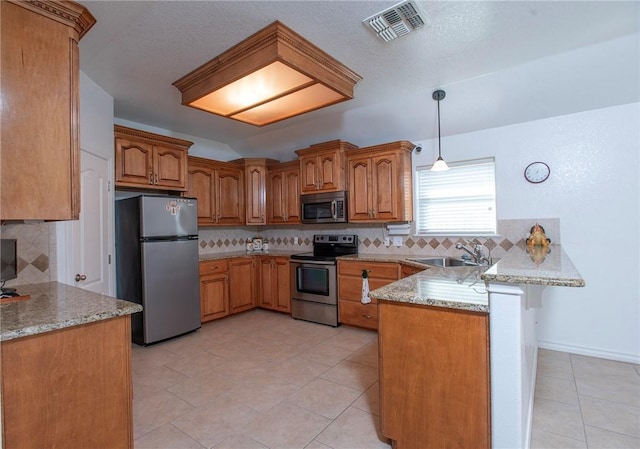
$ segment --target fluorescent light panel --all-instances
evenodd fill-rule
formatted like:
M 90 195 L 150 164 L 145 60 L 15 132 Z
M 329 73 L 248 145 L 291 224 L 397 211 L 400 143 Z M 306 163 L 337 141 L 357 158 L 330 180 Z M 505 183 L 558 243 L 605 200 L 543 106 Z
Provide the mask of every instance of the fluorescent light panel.
M 182 92 L 182 104 L 254 125 L 263 126 L 333 104 L 353 98 L 353 87 L 362 78 L 279 22 L 270 25 L 172 84 Z

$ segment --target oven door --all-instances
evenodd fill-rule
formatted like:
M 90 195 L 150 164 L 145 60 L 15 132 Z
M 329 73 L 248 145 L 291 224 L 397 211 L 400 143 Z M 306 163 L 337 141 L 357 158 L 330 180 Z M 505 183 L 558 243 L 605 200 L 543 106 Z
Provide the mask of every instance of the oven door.
M 291 293 L 293 299 L 297 299 L 333 305 L 337 304 L 336 271 L 336 266 L 335 262 L 318 261 L 299 261 L 291 260 Z

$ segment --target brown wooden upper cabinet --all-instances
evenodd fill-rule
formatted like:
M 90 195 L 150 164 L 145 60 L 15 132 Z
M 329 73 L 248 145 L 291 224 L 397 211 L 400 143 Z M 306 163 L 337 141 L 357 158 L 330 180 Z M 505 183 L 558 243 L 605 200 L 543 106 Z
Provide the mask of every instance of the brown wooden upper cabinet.
M 187 160 L 188 150 L 192 142 L 120 126 L 115 124 L 115 178 L 116 187 L 153 189 L 159 190 L 187 191 Z
M 300 187 L 299 182 L 300 166 L 298 161 L 291 161 L 291 162 L 275 164 L 269 166 L 267 186 L 267 222 L 270 224 L 296 224 L 301 222 L 300 197 Z
M 301 194 L 305 194 L 346 190 L 347 184 L 345 177 L 345 151 L 350 150 L 357 149 L 358 147 L 348 142 L 337 140 L 327 142 L 313 145 L 306 149 L 297 150 L 296 153 L 299 157 L 300 169 L 300 190 Z
M 380 222 L 413 221 L 412 188 L 412 171 L 411 154 L 415 145 L 407 141 L 399 141 L 380 145 L 353 150 L 346 153 L 349 178 L 349 222 Z
M 263 158 L 245 158 L 232 161 L 230 162 L 244 165 L 245 169 L 245 194 L 246 212 L 245 219 L 247 225 L 263 225 L 267 224 L 267 197 L 266 193 L 267 175 L 268 170 L 267 165 L 279 162 L 275 160 Z
M 79 59 L 78 42 L 95 23 L 95 19 L 85 7 L 75 2 L 25 2 L 1 1 L 0 6 L 0 67 L 2 108 L 1 109 L 0 165 L 3 173 L 0 183 L 0 220 L 42 219 L 47 220 L 70 220 L 79 218 L 80 207 L 79 92 Z
M 228 225 L 245 225 L 244 168 L 239 164 L 215 161 L 196 157 L 188 157 L 188 189 L 185 196 L 194 197 L 198 200 L 198 225 L 203 226 Z

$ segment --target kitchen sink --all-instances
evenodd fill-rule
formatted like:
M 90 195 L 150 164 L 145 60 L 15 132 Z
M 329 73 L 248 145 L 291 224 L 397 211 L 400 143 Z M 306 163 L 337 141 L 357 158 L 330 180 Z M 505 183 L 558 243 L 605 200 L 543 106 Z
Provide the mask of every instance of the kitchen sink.
M 466 261 L 462 259 L 447 257 L 434 257 L 432 258 L 411 259 L 414 261 L 423 264 L 441 267 L 454 267 L 473 266 L 477 266 L 477 264 L 470 261 Z

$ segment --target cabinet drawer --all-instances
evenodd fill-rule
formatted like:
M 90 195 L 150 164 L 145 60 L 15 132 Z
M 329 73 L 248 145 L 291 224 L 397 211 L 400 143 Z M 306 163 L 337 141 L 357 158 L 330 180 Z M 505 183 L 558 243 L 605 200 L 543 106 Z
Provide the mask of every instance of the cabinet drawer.
M 363 262 L 338 262 L 338 275 L 349 275 L 361 277 L 362 273 L 362 270 L 367 270 L 370 278 L 378 278 L 395 280 L 399 280 L 399 265 L 395 263 Z
M 203 261 L 199 263 L 199 273 L 201 276 L 207 274 L 220 273 L 228 271 L 228 260 L 212 260 L 210 261 Z
M 338 276 L 338 299 L 360 302 L 362 291 L 362 280 L 361 276 L 357 277 L 347 276 Z M 389 284 L 394 280 L 369 278 L 369 286 L 371 291 Z M 376 299 L 372 299 L 372 303 L 376 303 Z
M 423 271 L 427 268 L 420 268 L 408 265 L 401 265 L 401 278 L 404 278 Z
M 359 302 L 340 300 L 339 303 L 339 320 L 341 324 L 352 325 L 372 329 L 377 329 L 378 325 L 378 306 L 373 301 L 369 304 L 363 304 Z

